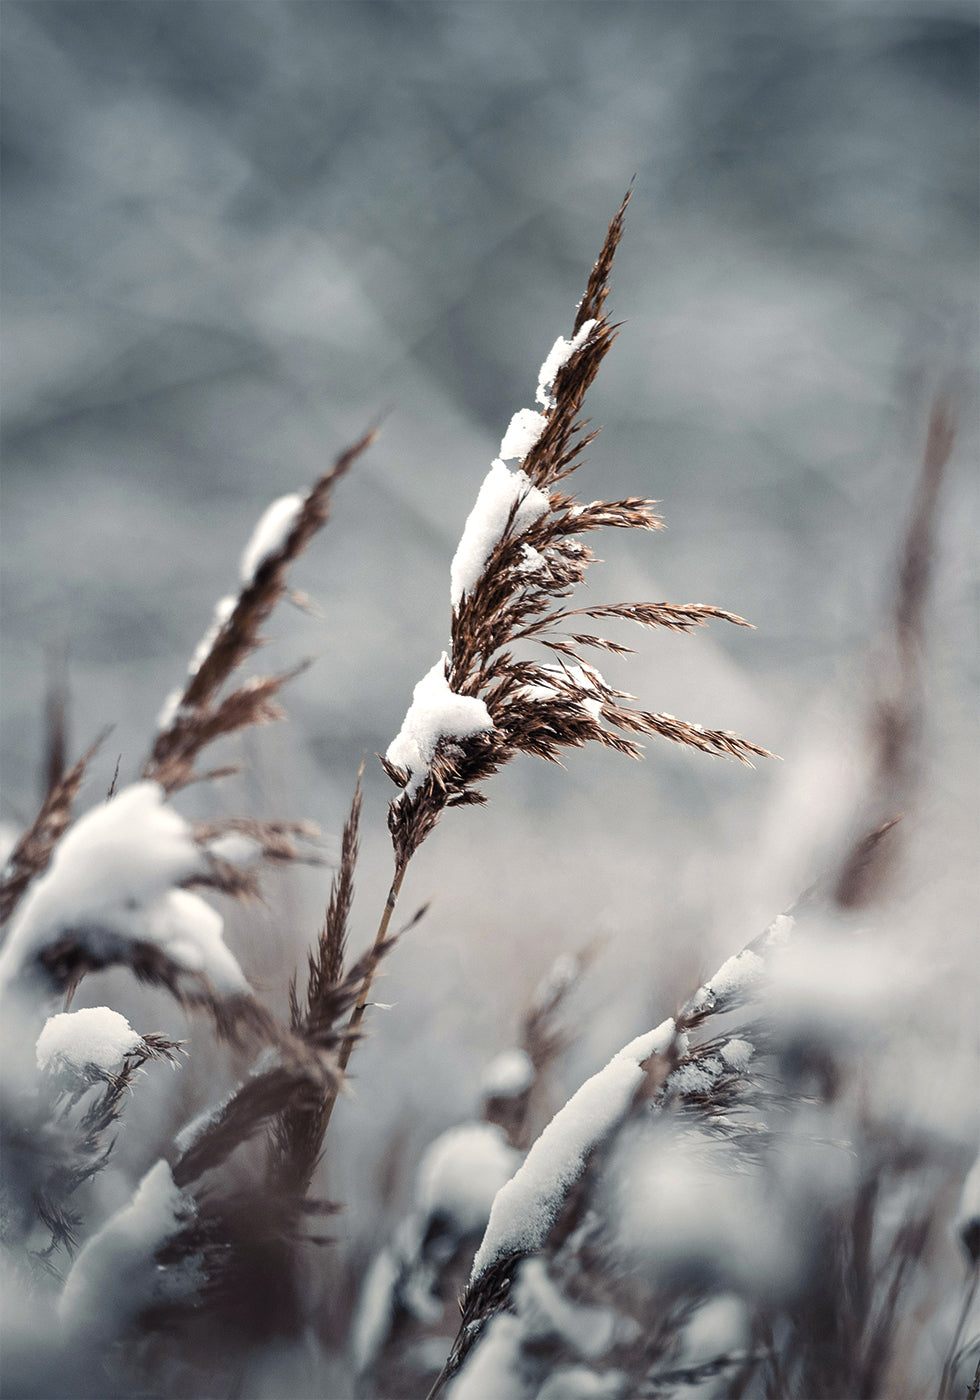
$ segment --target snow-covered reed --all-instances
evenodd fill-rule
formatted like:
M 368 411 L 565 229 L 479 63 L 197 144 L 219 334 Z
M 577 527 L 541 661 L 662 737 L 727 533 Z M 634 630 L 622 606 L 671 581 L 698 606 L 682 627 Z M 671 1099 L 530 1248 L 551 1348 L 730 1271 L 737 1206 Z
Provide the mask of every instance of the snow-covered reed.
M 652 602 L 572 605 L 593 556 L 583 537 L 606 527 L 652 532 L 662 524 L 648 499 L 577 501 L 567 486 L 593 436 L 581 418 L 585 396 L 617 334 L 604 309 L 628 197 L 613 219 L 568 332 L 557 338 L 537 377 L 536 405 L 513 413 L 449 564 L 447 647 L 433 667 L 429 656 L 381 767 L 397 788 L 387 812 L 393 874 L 375 902 L 376 938 L 357 962 L 347 955 L 363 814 L 358 775 L 320 930 L 311 938 L 305 976 L 283 969 L 285 1019 L 274 1014 L 227 943 L 214 894 L 254 900 L 266 862 L 321 860 L 317 831 L 305 822 L 234 817 L 195 824 L 176 805 L 188 784 L 230 771 L 197 767 L 212 743 L 278 717 L 287 673 L 240 678 L 296 560 L 328 518 L 333 490 L 373 440 L 366 433 L 309 489 L 279 497 L 261 517 L 240 559 L 238 591 L 221 599 L 178 688 L 166 700 L 142 771 L 72 820 L 91 750 L 70 770 L 53 760 L 42 810 L 8 855 L 1 895 L 0 996 L 6 1026 L 0 1122 L 4 1141 L 3 1251 L 13 1325 L 5 1393 L 15 1396 L 281 1394 L 287 1382 L 255 1380 L 271 1356 L 304 1354 L 304 1400 L 331 1385 L 388 1400 L 429 1392 L 456 1400 L 559 1400 L 668 1396 L 794 1400 L 965 1394 L 973 1361 L 980 1221 L 975 1118 L 939 1128 L 897 1113 L 886 1089 L 908 1055 L 933 1055 L 948 1080 L 954 1072 L 914 1023 L 918 972 L 890 952 L 883 909 L 902 834 L 896 818 L 915 798 L 923 693 L 921 656 L 934 515 L 952 440 L 952 414 L 936 405 L 896 592 L 893 666 L 881 671 L 873 784 L 844 856 L 789 910 L 728 959 L 655 1028 L 624 1027 L 623 1047 L 560 1105 L 555 1072 L 575 1040 L 595 945 L 561 958 L 526 1003 L 517 1040 L 488 1063 L 472 1120 L 449 1125 L 414 1164 L 411 1205 L 372 1259 L 344 1264 L 356 1310 L 318 1298 L 339 1327 L 319 1319 L 309 1245 L 324 1244 L 321 1161 L 367 1016 L 377 968 L 421 915 L 391 932 L 407 868 L 448 809 L 486 802 L 485 784 L 518 754 L 552 761 L 591 742 L 635 758 L 644 736 L 747 762 L 767 750 L 736 735 L 642 707 L 608 682 L 584 653 L 630 649 L 589 629 L 605 619 L 686 633 L 713 620 L 749 625 L 717 606 Z M 238 1080 L 184 1120 L 141 1126 L 143 1162 L 130 1183 L 95 1192 L 142 1076 L 180 1067 L 188 1050 L 170 1035 L 139 1030 L 109 1005 L 69 1009 L 80 981 L 106 968 L 155 984 L 239 1053 Z M 856 909 L 868 927 L 843 922 Z

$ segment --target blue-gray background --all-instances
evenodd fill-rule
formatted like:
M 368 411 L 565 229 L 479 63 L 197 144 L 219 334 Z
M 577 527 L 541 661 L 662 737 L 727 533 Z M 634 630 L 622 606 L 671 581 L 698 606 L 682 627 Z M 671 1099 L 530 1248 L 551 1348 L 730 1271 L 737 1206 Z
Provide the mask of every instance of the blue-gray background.
M 384 413 L 383 437 L 338 494 L 335 518 L 295 575 L 324 608 L 318 620 L 285 607 L 271 626 L 270 664 L 320 657 L 288 694 L 291 723 L 246 741 L 250 781 L 186 795 L 184 810 L 310 816 L 338 832 L 361 755 L 383 750 L 448 635 L 448 564 L 468 509 L 513 410 L 532 403 L 538 365 L 570 321 L 607 223 L 632 175 L 637 180 L 609 309 L 625 325 L 589 401 L 603 432 L 577 482 L 583 496 L 646 494 L 662 500 L 668 533 L 602 542 L 591 598 L 715 602 L 753 619 L 759 631 L 637 638 L 638 658 L 606 672 L 652 707 L 746 733 L 784 756 L 756 773 L 657 745 L 642 766 L 606 754 L 570 756 L 567 774 L 521 762 L 494 784 L 490 809 L 451 814 L 416 863 L 405 906 L 434 897 L 431 914 L 394 958 L 375 1037 L 363 1051 L 339 1175 L 371 1162 L 399 1124 L 414 1144 L 472 1106 L 481 1062 L 513 1035 L 520 1004 L 554 953 L 601 935 L 608 944 L 584 994 L 576 1078 L 633 1034 L 789 900 L 839 838 L 860 780 L 866 684 L 934 386 L 951 383 L 961 396 L 961 430 L 942 515 L 931 673 L 923 868 L 959 871 L 929 893 L 932 927 L 970 928 L 976 810 L 973 711 L 976 682 L 977 7 L 972 4 L 708 0 L 290 3 L 5 0 L 3 8 L 4 822 L 24 822 L 36 804 L 46 646 L 69 648 L 74 749 L 115 724 L 83 800 L 99 798 L 121 753 L 123 779 L 136 773 L 162 699 L 178 680 L 217 597 L 234 586 L 240 549 L 267 501 L 311 482 L 336 451 Z M 274 1001 L 317 922 L 323 879 L 275 884 L 266 911 L 228 932 L 256 980 Z M 385 892 L 384 780 L 369 756 L 365 850 L 354 942 L 366 939 Z

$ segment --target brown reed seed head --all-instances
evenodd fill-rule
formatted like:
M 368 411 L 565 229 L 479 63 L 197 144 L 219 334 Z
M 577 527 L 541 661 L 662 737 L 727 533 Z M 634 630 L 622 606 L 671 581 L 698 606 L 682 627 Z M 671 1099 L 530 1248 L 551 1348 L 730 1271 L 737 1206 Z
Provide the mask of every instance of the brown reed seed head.
M 217 694 L 246 658 L 262 644 L 260 629 L 287 590 L 288 567 L 303 553 L 312 538 L 329 520 L 333 488 L 374 440 L 377 434 L 373 429 L 339 455 L 331 468 L 310 488 L 284 541 L 262 561 L 239 593 L 227 618 L 218 627 L 205 655 L 188 680 L 169 722 L 159 731 L 141 776 L 158 781 L 169 793 L 195 779 L 194 762 L 199 752 L 215 739 L 249 725 L 277 720 L 283 713 L 273 699 L 281 687 L 304 667 L 276 676 L 255 678 L 218 702 Z
M 596 435 L 579 416 L 584 397 L 617 333 L 603 311 L 613 259 L 622 233 L 629 193 L 611 223 L 575 319 L 573 337 L 549 385 L 539 386 L 539 401 L 545 404 L 535 439 L 524 453 L 511 510 L 479 573 L 455 602 L 445 677 L 454 696 L 476 698 L 485 705 L 492 727 L 463 738 L 443 734 L 436 745 L 423 779 L 388 756 L 381 761 L 390 778 L 407 790 L 389 806 L 389 821 L 398 867 L 402 868 L 435 825 L 444 807 L 484 802 L 478 786 L 519 751 L 557 762 L 561 750 L 594 741 L 637 758 L 641 746 L 627 735 L 658 736 L 714 754 L 750 762 L 750 756 L 770 757 L 766 750 L 737 736 L 628 706 L 630 696 L 612 687 L 581 655 L 583 647 L 622 655 L 631 649 L 589 631 L 561 631 L 561 625 L 575 618 L 632 620 L 644 626 L 687 632 L 713 618 L 750 626 L 739 616 L 711 606 L 640 603 L 565 610 L 560 604 L 582 580 L 594 555 L 578 536 L 604 527 L 650 530 L 663 528 L 652 501 L 634 497 L 582 504 L 556 487 L 579 466 L 583 452 Z M 551 654 L 547 662 L 517 659 L 509 648 L 526 640 L 538 642 Z M 529 498 L 540 505 L 528 513 L 523 509 Z
M 372 953 L 344 975 L 347 935 L 354 893 L 354 877 L 359 848 L 363 763 L 342 837 L 341 863 L 332 881 L 326 914 L 316 945 L 308 953 L 306 998 L 301 1006 L 294 977 L 290 986 L 290 1022 L 293 1032 L 317 1047 L 335 1046 L 348 1039 L 345 1033 L 334 1031 L 338 1020 L 353 1007 L 360 995 L 369 966 L 372 971 L 377 960 Z M 324 1132 L 329 1117 L 328 1096 L 311 1097 L 293 1096 L 277 1117 L 272 1130 L 271 1172 L 278 1185 L 299 1195 L 306 1195 L 322 1150 Z
M 331 885 L 327 911 L 316 949 L 310 952 L 307 997 L 307 1020 L 314 1023 L 318 1018 L 318 1008 L 327 991 L 339 983 L 342 975 L 349 922 L 354 892 L 354 875 L 359 851 L 363 764 L 359 771 L 350 811 L 342 835 L 340 865 Z

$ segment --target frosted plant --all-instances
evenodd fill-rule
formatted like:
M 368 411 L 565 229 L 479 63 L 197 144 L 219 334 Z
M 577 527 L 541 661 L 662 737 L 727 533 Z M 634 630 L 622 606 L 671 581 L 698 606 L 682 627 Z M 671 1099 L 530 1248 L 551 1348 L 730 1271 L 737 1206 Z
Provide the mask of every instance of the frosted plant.
M 576 314 L 570 338 L 559 337 L 539 371 L 537 397 L 544 410 L 520 409 L 512 418 L 466 523 L 450 569 L 450 647 L 417 685 L 404 722 L 381 762 L 401 791 L 389 806 L 388 821 L 394 852 L 394 876 L 377 934 L 376 949 L 383 949 L 409 863 L 446 808 L 485 802 L 481 784 L 519 753 L 556 761 L 563 749 L 596 742 L 636 758 L 642 750 L 632 735 L 658 737 L 745 762 L 768 751 L 736 735 L 632 707 L 627 694 L 612 687 L 580 654 L 586 648 L 626 655 L 630 649 L 595 633 L 564 629 L 563 624 L 614 618 L 685 633 L 716 618 L 747 627 L 743 618 L 709 605 L 643 603 L 567 608 L 563 603 L 584 578 L 593 554 L 579 537 L 606 527 L 652 531 L 662 527 L 650 501 L 637 498 L 581 504 L 559 487 L 572 474 L 595 436 L 579 418 L 585 396 L 617 334 L 604 312 L 613 260 L 623 232 L 628 193 L 610 226 Z M 370 971 L 350 1022 L 352 1037 L 361 1026 L 371 980 Z M 533 642 L 545 650 L 542 659 L 519 660 L 514 649 Z M 340 1054 L 345 1067 L 350 1048 Z
M 495 1196 L 524 1160 L 524 1151 L 547 1118 L 556 1063 L 572 1041 L 568 1001 L 596 953 L 593 946 L 574 954 L 561 954 L 535 989 L 521 1017 L 520 1043 L 495 1056 L 481 1075 L 482 1121 L 457 1124 L 429 1144 L 418 1166 L 412 1207 L 368 1268 L 351 1334 L 351 1353 L 362 1385 L 378 1395 L 422 1393 L 439 1373 L 458 1326 L 457 1300 L 471 1274 L 475 1251 L 486 1230 Z
M 877 824 L 850 844 L 838 865 L 696 989 L 674 1017 L 629 1044 L 573 1095 L 532 1146 L 523 1164 L 496 1197 L 465 1295 L 457 1340 L 430 1394 L 465 1400 L 505 1393 L 517 1400 L 550 1400 L 555 1396 L 751 1396 L 932 1395 L 963 1394 L 976 1362 L 977 1197 L 969 1114 L 957 1130 L 922 1129 L 909 1101 L 897 1119 L 888 1086 L 896 1065 L 932 1053 L 933 1024 L 914 1024 L 923 973 L 890 949 L 888 928 L 858 930 L 839 923 L 849 910 L 868 910 L 887 889 L 900 828 L 883 803 L 914 798 L 924 600 L 938 487 L 953 442 L 949 409 L 940 401 L 931 418 L 919 491 L 900 562 L 887 705 L 877 675 L 872 707 L 880 737 L 865 810 Z M 954 1238 L 961 1244 L 968 1270 L 961 1305 L 955 1299 Z M 962 1181 L 960 1205 L 951 1221 L 948 1203 Z

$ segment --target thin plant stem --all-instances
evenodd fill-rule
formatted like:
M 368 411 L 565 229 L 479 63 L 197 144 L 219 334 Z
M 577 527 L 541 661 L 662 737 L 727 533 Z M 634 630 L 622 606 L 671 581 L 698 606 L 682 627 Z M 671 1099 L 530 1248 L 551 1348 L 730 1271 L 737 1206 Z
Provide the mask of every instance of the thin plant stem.
M 348 1022 L 345 1038 L 339 1054 L 339 1066 L 342 1073 L 349 1062 L 366 1009 L 373 979 L 381 955 L 381 951 L 387 939 L 391 919 L 395 910 L 407 867 L 408 861 L 398 863 L 372 947 L 370 961 L 359 996 Z M 325 1134 L 338 1096 L 338 1091 L 336 1087 L 330 1089 L 324 1109 L 323 1130 Z

